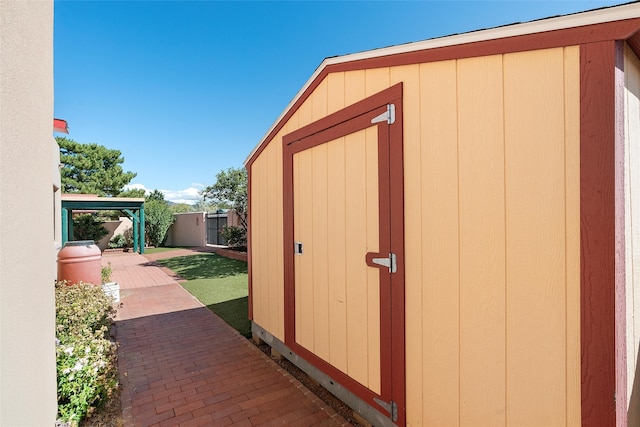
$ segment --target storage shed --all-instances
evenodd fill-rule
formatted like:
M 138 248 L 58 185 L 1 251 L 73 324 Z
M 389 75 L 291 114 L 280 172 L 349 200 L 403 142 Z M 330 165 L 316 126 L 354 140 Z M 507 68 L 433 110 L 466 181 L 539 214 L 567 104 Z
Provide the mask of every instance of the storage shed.
M 640 7 L 637 3 L 325 59 L 245 161 L 249 174 L 250 315 L 255 333 L 337 395 L 375 425 L 446 426 L 607 426 L 640 425 L 640 59 Z

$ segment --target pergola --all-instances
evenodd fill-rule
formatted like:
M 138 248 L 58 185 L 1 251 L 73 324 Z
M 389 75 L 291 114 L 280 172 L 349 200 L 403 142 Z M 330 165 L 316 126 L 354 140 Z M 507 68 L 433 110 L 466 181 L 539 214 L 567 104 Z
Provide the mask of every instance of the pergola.
M 132 219 L 133 226 L 133 249 L 141 254 L 144 253 L 145 231 L 144 206 L 145 198 L 133 198 L 101 197 L 96 195 L 82 194 L 62 194 L 61 198 L 62 218 L 62 245 L 73 238 L 73 226 L 72 215 L 74 210 L 119 210 L 123 212 Z

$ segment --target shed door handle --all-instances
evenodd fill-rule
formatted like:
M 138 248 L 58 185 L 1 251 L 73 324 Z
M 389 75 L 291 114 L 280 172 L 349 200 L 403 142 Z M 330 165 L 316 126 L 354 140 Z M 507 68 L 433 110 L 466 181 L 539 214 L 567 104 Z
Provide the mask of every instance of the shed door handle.
M 393 253 L 389 253 L 387 257 L 383 257 L 378 253 L 367 253 L 366 258 L 366 262 L 368 266 L 375 267 L 379 267 L 379 266 L 388 268 L 390 273 L 395 273 L 397 270 L 397 266 L 396 255 Z

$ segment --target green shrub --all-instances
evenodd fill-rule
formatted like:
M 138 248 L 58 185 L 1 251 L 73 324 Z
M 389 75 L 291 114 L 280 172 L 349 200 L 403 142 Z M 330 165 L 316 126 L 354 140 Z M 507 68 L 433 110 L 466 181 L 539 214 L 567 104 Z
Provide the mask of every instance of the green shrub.
M 82 283 L 70 286 L 60 281 L 56 286 L 56 315 L 57 333 L 72 334 L 81 329 L 87 327 L 93 330 L 99 329 L 103 326 L 111 326 L 113 315 L 115 311 L 112 306 L 112 299 L 103 292 L 100 286 Z
M 123 234 L 119 234 L 114 236 L 113 237 L 108 244 L 109 248 L 115 249 L 116 248 L 123 248 L 127 246 L 127 241 L 124 235 Z
M 247 242 L 246 235 L 246 230 L 244 227 L 236 226 L 224 226 L 220 232 L 222 236 L 226 241 L 228 246 L 233 247 L 246 247 Z
M 103 226 L 101 220 L 99 220 L 95 214 L 81 214 L 73 217 L 73 232 L 75 240 L 92 240 L 96 243 L 101 239 L 108 234 L 108 230 Z
M 145 234 L 148 245 L 155 246 L 159 246 L 165 241 L 168 229 L 174 223 L 174 217 L 167 203 L 163 200 L 149 199 L 145 203 Z
M 63 421 L 70 421 L 74 426 L 101 405 L 106 402 L 118 386 L 117 377 L 116 344 L 109 339 L 109 329 L 112 322 L 114 311 L 111 298 L 106 295 L 99 286 L 81 283 L 69 286 L 63 282 L 56 284 L 56 335 L 58 344 L 56 350 L 58 386 L 58 418 Z

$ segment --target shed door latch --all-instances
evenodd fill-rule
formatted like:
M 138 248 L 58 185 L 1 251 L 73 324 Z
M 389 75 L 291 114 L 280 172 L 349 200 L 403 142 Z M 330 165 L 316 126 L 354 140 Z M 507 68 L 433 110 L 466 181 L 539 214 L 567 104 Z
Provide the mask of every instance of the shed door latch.
M 393 124 L 395 121 L 395 105 L 393 104 L 387 104 L 387 111 L 375 117 L 371 120 L 371 123 L 374 124 L 386 121 L 389 125 Z
M 390 273 L 395 273 L 397 270 L 396 255 L 393 253 L 389 253 L 389 257 L 383 258 L 374 258 L 370 260 L 374 264 L 386 267 L 388 267 Z
M 391 420 L 394 422 L 396 422 L 398 418 L 397 408 L 397 404 L 393 401 L 388 402 L 388 403 L 380 399 L 376 398 L 374 398 L 375 403 L 379 405 L 383 408 L 388 412 L 389 412 Z
M 294 245 L 294 254 L 301 255 L 303 254 L 303 243 L 301 242 L 295 242 Z

